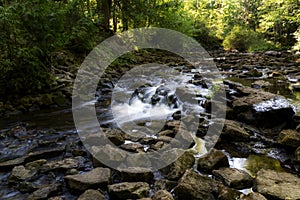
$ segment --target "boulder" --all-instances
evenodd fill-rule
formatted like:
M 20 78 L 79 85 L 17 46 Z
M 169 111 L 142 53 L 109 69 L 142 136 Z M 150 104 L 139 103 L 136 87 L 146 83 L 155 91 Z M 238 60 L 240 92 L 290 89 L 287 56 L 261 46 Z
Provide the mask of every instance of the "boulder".
M 292 148 L 296 149 L 299 145 L 300 147 L 300 133 L 295 130 L 287 129 L 289 130 L 282 130 L 279 135 L 277 141 L 282 145 Z
M 137 199 L 150 196 L 149 195 L 150 187 L 148 183 L 142 182 L 122 182 L 124 183 L 119 183 L 111 185 L 108 185 L 108 189 L 109 195 L 111 198 L 112 199 Z
M 238 120 L 260 127 L 267 128 L 273 128 L 277 126 L 283 126 L 289 123 L 291 123 L 293 116 L 295 113 L 291 105 L 284 97 L 260 90 L 253 89 L 248 87 L 239 87 L 239 93 L 243 94 L 243 97 L 237 98 L 232 101 L 232 107 L 236 115 Z
M 197 173 L 192 170 L 187 170 L 180 180 L 178 184 L 174 189 L 175 198 L 179 199 L 180 200 L 186 199 L 201 200 L 205 199 L 206 200 L 211 200 L 216 199 L 214 195 L 218 193 L 218 190 L 216 181 L 215 181 L 210 178 L 206 176 L 197 174 Z
M 300 162 L 300 146 L 296 149 L 295 154 L 295 160 L 298 162 Z
M 125 132 L 124 134 L 121 130 L 117 129 L 110 129 L 105 132 L 107 138 L 114 144 L 118 146 L 119 145 L 124 144 L 125 140 Z
M 195 161 L 194 154 L 192 151 L 186 151 L 179 149 L 172 149 L 174 150 L 167 151 L 166 150 L 162 156 L 162 159 L 166 162 L 168 162 L 168 159 L 172 157 L 170 156 L 174 156 L 179 157 L 176 161 L 166 167 L 162 169 L 161 170 L 161 171 L 167 179 L 172 180 L 177 180 L 184 174 L 186 170 L 191 168 L 194 164 Z M 179 156 L 177 156 L 181 154 L 183 155 Z M 183 154 L 181 153 L 184 152 Z
M 173 196 L 168 191 L 164 190 L 160 190 L 156 192 L 155 192 L 153 196 L 152 195 L 152 200 L 174 200 Z
M 104 200 L 106 199 L 104 195 L 100 192 L 98 190 L 94 190 L 90 189 L 88 190 L 86 190 L 83 194 L 79 196 L 78 200 Z
M 240 200 L 267 200 L 267 198 L 265 198 L 262 194 L 254 192 L 252 192 L 246 195 L 241 195 Z
M 244 128 L 242 128 L 240 124 L 237 122 L 230 120 L 226 120 L 224 126 L 224 127 L 222 131 L 221 138 L 225 138 L 230 140 L 228 141 L 249 141 L 250 139 L 250 135 L 246 132 Z
M 53 195 L 58 195 L 56 194 L 60 191 L 61 185 L 59 184 L 51 184 L 53 185 L 48 185 L 41 188 L 37 190 L 31 194 L 25 199 L 28 200 L 34 200 L 49 199 L 47 198 Z
M 41 171 L 44 172 L 52 171 L 56 171 L 60 170 L 65 171 L 69 169 L 76 168 L 79 166 L 79 161 L 76 159 L 71 158 L 67 158 L 63 160 L 53 161 L 45 164 L 41 167 Z
M 215 169 L 218 169 L 222 167 L 229 167 L 229 162 L 227 156 L 221 151 L 215 149 L 211 149 L 210 151 L 202 156 L 198 159 L 197 168 L 200 171 L 210 172 Z
M 120 171 L 121 175 L 122 181 L 127 182 L 137 182 L 141 181 L 148 182 L 152 182 L 154 177 L 154 175 L 152 171 L 150 169 L 138 167 L 130 167 L 124 170 Z
M 172 181 L 165 179 L 158 179 L 160 180 L 156 180 L 154 183 L 154 191 L 164 190 L 171 191 L 177 184 L 177 182 L 176 181 Z
M 238 169 L 230 168 L 222 168 L 218 170 L 213 170 L 213 175 L 219 179 L 226 185 L 232 188 L 239 189 L 251 188 L 253 185 L 253 179 L 249 174 L 244 171 Z
M 14 183 L 16 183 L 27 180 L 33 177 L 37 172 L 38 171 L 33 170 L 29 170 L 25 168 L 25 167 L 21 165 L 22 166 L 15 166 L 12 171 L 9 177 L 9 182 Z
M 16 158 L 11 160 L 5 161 L 0 163 L 0 170 L 10 170 L 14 167 L 18 165 L 22 165 L 25 161 L 26 157 L 18 157 L 20 158 Z
M 67 184 L 70 189 L 83 191 L 89 189 L 97 188 L 102 187 L 108 184 L 109 184 L 111 176 L 111 170 L 107 168 L 96 168 L 91 171 L 85 174 L 69 175 L 64 177 Z
M 261 169 L 257 174 L 257 178 L 256 176 L 254 190 L 262 194 L 268 198 L 279 199 L 300 199 L 300 178 L 292 174 L 284 172 L 280 172 L 271 170 L 267 170 Z

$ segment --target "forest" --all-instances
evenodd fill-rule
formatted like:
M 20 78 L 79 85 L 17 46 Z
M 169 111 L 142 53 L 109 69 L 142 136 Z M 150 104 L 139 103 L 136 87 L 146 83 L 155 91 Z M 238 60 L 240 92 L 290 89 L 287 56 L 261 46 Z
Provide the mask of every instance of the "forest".
M 300 200 L 300 0 L 0 0 L 0 200 L 126 200 L 131 199 L 152 200 Z
M 17 94 L 22 96 L 46 92 L 57 85 L 57 77 L 52 73 L 58 64 L 53 57 L 62 51 L 67 52 L 79 59 L 74 62 L 80 63 L 87 54 L 98 44 L 106 38 L 114 34 L 130 29 L 142 27 L 161 27 L 179 31 L 194 38 L 204 47 L 208 50 L 222 48 L 229 50 L 233 50 L 253 52 L 271 50 L 288 50 L 297 51 L 300 47 L 300 13 L 299 8 L 300 4 L 298 0 L 162 0 L 35 0 L 28 1 L 20 0 L 2 0 L 0 4 L 0 24 L 1 28 L 0 81 L 2 99 Z

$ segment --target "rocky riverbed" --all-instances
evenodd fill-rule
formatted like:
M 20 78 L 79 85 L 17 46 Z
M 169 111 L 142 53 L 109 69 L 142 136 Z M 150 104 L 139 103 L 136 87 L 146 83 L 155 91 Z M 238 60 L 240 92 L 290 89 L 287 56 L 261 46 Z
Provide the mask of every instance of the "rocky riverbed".
M 300 199 L 300 123 L 298 86 L 300 82 L 300 73 L 299 60 L 293 55 L 285 52 L 243 53 L 230 53 L 221 51 L 211 53 L 222 75 L 218 81 L 214 82 L 206 79 L 180 58 L 167 54 L 144 56 L 138 54 L 132 64 L 109 69 L 105 77 L 100 80 L 95 102 L 98 120 L 108 139 L 122 150 L 140 155 L 161 150 L 176 138 L 182 119 L 190 112 L 197 112 L 199 124 L 195 133 L 182 134 L 180 141 L 192 141 L 189 149 L 182 150 L 179 143 L 159 159 L 167 159 L 172 155 L 181 155 L 175 162 L 159 170 L 152 171 L 147 168 L 131 166 L 124 170 L 113 169 L 93 157 L 83 144 L 88 143 L 94 150 L 100 142 L 97 137 L 91 134 L 82 141 L 77 134 L 70 109 L 49 109 L 6 117 L 1 120 L 0 143 L 0 199 L 6 200 L 21 199 L 50 199 L 54 200 L 65 199 L 154 199 L 229 199 Z M 120 75 L 138 64 L 152 62 L 154 58 L 180 72 L 175 78 L 170 76 L 167 80 L 178 82 L 178 87 L 174 90 L 166 80 L 162 86 L 160 80 L 144 84 L 134 90 L 128 90 L 131 101 L 126 105 L 128 110 L 132 108 L 152 109 L 158 107 L 167 111 L 167 120 L 158 132 L 151 135 L 147 131 L 155 121 L 161 120 L 159 115 L 152 115 L 156 119 L 150 123 L 141 113 L 132 113 L 130 119 L 123 113 L 114 113 L 128 128 L 128 120 L 135 120 L 142 128 L 126 135 L 113 120 L 114 116 L 111 112 L 112 103 L 118 108 L 120 102 L 112 102 L 111 95 Z M 220 123 L 217 119 L 212 121 L 211 100 L 219 87 L 224 87 L 226 94 L 226 118 L 220 137 L 206 134 L 209 126 Z M 105 152 L 108 159 L 118 159 L 122 162 L 123 156 L 111 158 L 109 144 Z M 187 96 L 197 96 L 193 101 L 183 98 Z M 188 102 L 187 107 L 181 107 L 182 102 Z

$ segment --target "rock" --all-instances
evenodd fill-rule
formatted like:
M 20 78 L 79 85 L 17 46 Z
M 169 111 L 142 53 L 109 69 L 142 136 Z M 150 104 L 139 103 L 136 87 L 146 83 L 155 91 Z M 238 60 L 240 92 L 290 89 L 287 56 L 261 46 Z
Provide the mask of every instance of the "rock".
M 29 170 L 25 169 L 25 167 L 21 165 L 22 166 L 15 166 L 12 171 L 9 177 L 9 182 L 12 183 L 16 183 L 27 180 L 33 177 L 37 172 L 33 170 Z
M 239 199 L 237 198 L 240 197 L 241 193 L 242 192 L 237 191 L 237 190 L 227 187 L 221 183 L 217 183 L 218 187 L 218 195 L 216 199 L 225 200 Z
M 56 171 L 60 170 L 65 171 L 69 169 L 76 168 L 79 166 L 79 161 L 77 159 L 69 158 L 65 158 L 67 159 L 57 161 L 53 161 L 45 164 L 42 166 L 41 170 L 44 174 L 44 172 L 52 171 Z
M 104 160 L 112 166 L 117 167 L 123 163 L 126 158 L 127 155 L 126 155 L 125 151 L 120 149 L 121 148 L 116 148 L 108 144 L 107 145 L 99 147 L 92 147 L 92 152 L 94 156 L 95 154 L 95 159 L 93 163 L 96 166 L 104 166 L 105 164 L 100 162 Z
M 271 83 L 268 82 L 263 80 L 259 80 L 255 81 L 255 82 L 251 84 L 251 88 L 252 87 L 257 89 L 264 88 L 271 86 Z
M 224 126 L 224 127 L 222 131 L 221 138 L 225 138 L 230 140 L 228 141 L 249 141 L 250 139 L 250 135 L 242 128 L 240 124 L 234 121 L 230 120 L 226 120 Z
M 146 197 L 149 195 L 150 187 L 148 183 L 142 182 L 122 182 L 124 183 L 119 183 L 111 185 L 108 185 L 108 189 L 109 195 L 111 198 L 112 199 L 137 199 L 141 198 Z
M 296 161 L 300 162 L 300 146 L 296 149 L 295 153 L 295 157 Z
M 144 152 L 144 146 L 138 143 L 130 143 L 126 144 L 123 144 L 119 146 L 120 148 L 126 150 L 126 151 L 135 153 Z
M 40 96 L 39 104 L 42 106 L 48 106 L 52 104 L 53 104 L 52 95 L 50 94 L 44 94 Z
M 272 128 L 288 124 L 292 121 L 293 115 L 295 114 L 292 106 L 284 97 L 259 90 L 251 89 L 248 89 L 250 94 L 244 94 L 247 95 L 242 97 L 234 99 L 232 103 L 232 107 L 236 115 L 238 120 L 260 127 L 265 128 Z M 247 87 L 243 87 L 242 89 L 244 92 Z
M 88 190 L 86 190 L 82 195 L 81 194 L 77 200 L 104 200 L 106 199 L 104 195 L 100 192 L 98 190 L 94 190 L 90 189 Z
M 219 179 L 226 185 L 232 188 L 239 189 L 251 188 L 253 185 L 253 179 L 249 174 L 244 171 L 238 169 L 230 168 L 222 168 L 218 170 L 213 170 L 213 175 Z
M 25 165 L 25 168 L 30 169 L 38 170 L 42 167 L 41 166 L 47 163 L 47 160 L 45 159 L 41 159 L 39 160 L 35 160 L 37 161 L 30 162 Z
M 25 162 L 26 157 L 22 157 L 18 158 L 15 159 L 11 160 L 10 160 L 0 163 L 0 170 L 9 170 L 13 168 L 14 166 L 21 165 Z
M 36 200 L 49 199 L 47 198 L 53 195 L 56 195 L 60 190 L 61 185 L 59 184 L 51 184 L 53 185 L 49 185 L 41 188 L 37 190 L 31 194 L 25 199 L 28 200 Z
M 187 170 L 180 180 L 179 181 L 178 185 L 174 188 L 175 199 L 187 199 L 200 200 L 207 199 L 205 200 L 210 200 L 217 199 L 213 196 L 218 193 L 217 183 L 213 180 L 205 176 L 197 174 L 197 173 L 191 170 Z
M 112 129 L 105 132 L 107 138 L 114 144 L 118 146 L 122 144 L 124 144 L 125 140 L 125 134 L 120 130 L 116 129 Z
M 210 151 L 202 156 L 198 159 L 197 168 L 199 171 L 203 171 L 210 172 L 215 169 L 218 169 L 222 167 L 229 167 L 229 162 L 227 156 L 221 151 L 215 149 L 211 149 Z
M 300 199 L 300 189 L 299 191 L 300 183 L 300 178 L 292 174 L 284 172 L 279 172 L 271 170 L 267 170 L 261 169 L 257 174 L 257 178 L 256 176 L 254 190 L 260 193 L 268 198 L 283 199 Z
M 152 197 L 152 200 L 174 200 L 173 196 L 167 191 L 165 190 L 160 190 L 155 193 L 154 194 Z
M 277 141 L 282 145 L 292 148 L 296 149 L 299 145 L 300 147 L 300 133 L 295 130 L 294 130 L 288 129 L 290 130 L 282 130 L 279 135 Z
M 154 177 L 154 175 L 152 171 L 150 169 L 138 167 L 130 167 L 120 172 L 121 173 L 121 177 L 123 182 L 138 182 L 142 181 L 147 182 L 152 182 Z
M 66 176 L 65 177 L 65 182 L 66 180 L 68 186 L 70 189 L 83 191 L 89 189 L 98 188 L 106 185 L 110 182 L 111 174 L 111 170 L 107 168 L 96 168 L 91 171 L 85 174 L 70 175 Z
M 37 160 L 46 158 L 50 158 L 58 156 L 62 154 L 65 150 L 65 146 L 59 146 L 61 147 L 50 148 L 52 149 L 43 150 L 32 152 L 29 153 L 25 160 L 25 162 L 31 162 Z
M 185 172 L 186 170 L 191 168 L 194 164 L 195 161 L 194 154 L 192 151 L 187 151 L 182 150 L 178 149 L 172 149 L 174 150 L 167 151 L 166 150 L 162 156 L 162 159 L 167 162 L 168 162 L 168 158 L 171 158 L 171 156 L 174 156 L 179 157 L 175 162 L 162 169 L 161 170 L 161 171 L 165 176 L 167 179 L 172 180 L 176 180 L 180 178 Z M 178 155 L 179 155 L 182 154 L 180 157 Z M 182 153 L 184 151 L 183 155 Z
M 160 180 L 155 181 L 154 186 L 154 191 L 164 190 L 171 191 L 177 184 L 177 182 L 176 181 L 172 181 L 165 179 L 158 179 Z
M 249 71 L 243 74 L 247 75 L 246 76 L 256 77 L 260 77 L 264 74 L 263 73 L 259 71 L 255 68 L 253 69 L 252 69 Z
M 262 195 L 260 193 L 252 192 L 252 193 L 245 195 L 241 195 L 240 200 L 267 200 L 267 198 L 266 198 Z

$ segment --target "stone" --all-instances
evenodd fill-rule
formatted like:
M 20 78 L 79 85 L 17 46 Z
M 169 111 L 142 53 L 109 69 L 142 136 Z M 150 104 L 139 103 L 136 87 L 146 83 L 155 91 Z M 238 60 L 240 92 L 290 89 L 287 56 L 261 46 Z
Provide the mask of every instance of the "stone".
M 215 169 L 218 169 L 222 167 L 229 167 L 229 162 L 227 156 L 221 151 L 215 149 L 211 149 L 210 151 L 199 158 L 197 164 L 197 169 L 200 171 L 210 172 Z
M 257 174 L 257 176 L 255 180 L 254 191 L 256 191 L 260 193 L 269 199 L 269 198 L 276 199 L 300 199 L 300 178 L 292 174 L 284 172 L 279 172 L 271 170 L 267 170 L 261 169 Z
M 230 188 L 226 186 L 221 183 L 218 182 L 217 184 L 218 186 L 218 194 L 217 199 L 224 200 L 228 200 L 239 199 L 239 198 L 242 193 L 234 189 Z
M 186 151 L 179 149 L 172 149 L 174 150 L 167 151 L 166 150 L 162 156 L 162 160 L 163 160 L 166 162 L 170 161 L 167 159 L 170 159 L 179 158 L 174 160 L 176 161 L 172 163 L 166 167 L 160 170 L 164 175 L 167 179 L 172 180 L 177 180 L 184 174 L 186 170 L 191 168 L 193 166 L 195 161 L 194 154 L 192 151 Z M 176 156 L 174 157 L 172 158 L 172 156 Z M 183 154 L 180 156 L 178 155 Z
M 111 185 L 108 185 L 108 192 L 111 199 L 137 199 L 150 196 L 149 195 L 150 187 L 148 183 L 142 182 L 122 182 L 124 183 L 119 183 Z
M 154 176 L 153 172 L 149 169 L 148 168 L 134 167 L 130 167 L 124 170 L 120 171 L 122 180 L 124 182 L 142 182 L 140 181 L 148 182 L 152 182 L 154 177 Z
M 160 190 L 156 192 L 155 192 L 153 196 L 152 195 L 152 200 L 174 200 L 173 196 L 168 191 L 164 190 Z
M 183 175 L 179 181 L 177 186 L 174 189 L 175 199 L 186 199 L 201 200 L 205 199 L 206 200 L 211 200 L 216 199 L 214 195 L 218 193 L 218 190 L 216 181 L 215 181 L 210 178 L 206 176 L 197 174 L 197 173 L 192 170 L 187 170 L 184 175 Z
M 38 170 L 42 167 L 41 166 L 47 163 L 47 160 L 45 159 L 41 159 L 39 160 L 35 160 L 37 161 L 30 162 L 26 164 L 25 163 L 25 168 L 29 169 L 33 169 Z
M 110 129 L 105 132 L 106 137 L 114 144 L 118 146 L 122 144 L 124 144 L 125 140 L 125 135 L 121 130 L 117 129 Z
M 296 147 L 300 146 L 300 133 L 295 130 L 288 129 L 286 130 L 282 130 L 279 135 L 277 141 L 279 144 L 292 148 L 298 148 Z
M 236 115 L 238 120 L 260 127 L 265 128 L 273 128 L 277 126 L 282 126 L 287 124 L 291 122 L 293 117 L 295 113 L 291 105 L 284 97 L 260 90 L 253 89 L 251 88 L 247 89 L 248 93 L 244 92 L 248 87 L 238 88 L 245 93 L 243 97 L 237 98 L 232 101 L 232 107 Z
M 106 199 L 104 195 L 100 192 L 98 190 L 94 190 L 90 189 L 88 190 L 86 190 L 82 195 L 81 194 L 77 200 L 104 200 Z
M 224 127 L 222 131 L 221 138 L 226 138 L 230 140 L 231 141 L 249 141 L 250 139 L 250 135 L 243 129 L 239 123 L 231 120 L 226 120 L 224 126 Z
M 29 170 L 25 168 L 25 167 L 21 165 L 22 166 L 15 166 L 12 171 L 9 177 L 9 182 L 14 183 L 16 183 L 27 180 L 33 177 L 37 172 L 33 170 Z
M 156 180 L 154 183 L 154 191 L 164 190 L 171 191 L 177 184 L 177 182 L 176 181 L 172 181 L 165 179 L 158 179 L 160 180 Z
M 264 74 L 263 73 L 254 68 L 255 69 L 252 69 L 245 73 L 245 75 L 253 77 L 260 77 Z
M 59 184 L 51 184 L 53 185 L 48 185 L 41 188 L 37 190 L 31 194 L 25 199 L 27 200 L 35 200 L 48 199 L 49 196 L 55 195 L 60 191 L 61 185 Z
M 213 175 L 219 179 L 226 185 L 232 188 L 239 189 L 251 188 L 253 185 L 253 178 L 246 172 L 245 171 L 233 168 L 222 168 L 218 170 L 213 170 Z
M 61 147 L 50 148 L 52 149 L 43 150 L 32 152 L 29 153 L 25 160 L 25 162 L 31 162 L 37 160 L 46 158 L 50 158 L 58 156 L 62 154 L 65 150 L 65 146 L 59 146 Z
M 300 162 L 300 146 L 296 149 L 295 154 L 295 160 L 299 162 Z
M 251 88 L 252 87 L 257 89 L 264 88 L 271 86 L 271 83 L 268 82 L 263 80 L 259 80 L 255 81 L 255 82 L 251 84 Z
M 83 191 L 89 189 L 97 188 L 102 187 L 108 184 L 109 184 L 111 176 L 111 170 L 107 168 L 96 168 L 91 171 L 84 174 L 71 175 L 65 176 L 65 182 L 66 180 L 68 186 L 70 189 Z
M 126 151 L 136 153 L 143 152 L 144 146 L 138 143 L 130 143 L 126 144 L 123 144 L 119 146 L 120 148 L 126 150 Z
M 14 167 L 18 165 L 22 165 L 25 161 L 26 157 L 21 157 L 19 158 L 18 158 L 10 160 L 0 163 L 0 170 L 10 170 Z
M 262 194 L 254 192 L 252 192 L 246 195 L 241 195 L 240 200 L 267 200 L 267 198 L 265 198 Z
M 67 159 L 57 161 L 53 161 L 45 164 L 41 167 L 41 171 L 44 173 L 45 172 L 59 170 L 65 171 L 69 169 L 76 168 L 79 166 L 79 161 L 77 159 L 69 158 L 65 158 Z

